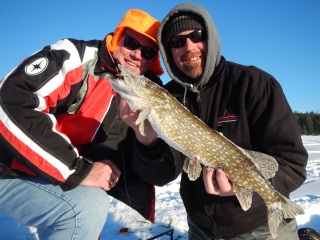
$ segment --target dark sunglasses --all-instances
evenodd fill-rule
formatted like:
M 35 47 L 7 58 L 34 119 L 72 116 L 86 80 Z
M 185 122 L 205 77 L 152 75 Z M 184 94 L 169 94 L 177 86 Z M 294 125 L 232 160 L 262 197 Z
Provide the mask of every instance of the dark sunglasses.
M 135 50 L 139 48 L 141 48 L 141 53 L 142 57 L 146 59 L 146 60 L 150 60 L 157 54 L 158 50 L 159 49 L 156 49 L 144 46 L 140 44 L 137 40 L 130 36 L 126 34 L 125 33 L 124 46 L 124 47 L 130 50 Z
M 172 37 L 170 41 L 169 42 L 169 46 L 172 48 L 179 48 L 183 47 L 186 43 L 186 39 L 188 38 L 194 43 L 196 43 L 207 40 L 207 35 L 205 31 L 199 30 L 197 30 L 185 35 L 180 35 Z

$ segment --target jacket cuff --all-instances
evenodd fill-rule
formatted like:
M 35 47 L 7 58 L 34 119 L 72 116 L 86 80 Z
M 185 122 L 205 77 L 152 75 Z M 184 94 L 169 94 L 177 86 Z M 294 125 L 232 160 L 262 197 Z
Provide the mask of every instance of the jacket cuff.
M 78 170 L 68 177 L 66 181 L 62 184 L 61 185 L 62 190 L 67 191 L 71 190 L 80 185 L 84 178 L 86 178 L 93 166 L 93 161 L 90 160 L 80 156 L 77 160 L 80 166 L 78 169 Z

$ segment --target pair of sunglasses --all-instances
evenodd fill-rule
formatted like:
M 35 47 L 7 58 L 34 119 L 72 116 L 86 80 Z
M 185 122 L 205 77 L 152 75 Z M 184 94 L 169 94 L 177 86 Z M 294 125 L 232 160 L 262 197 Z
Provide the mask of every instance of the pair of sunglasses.
M 188 38 L 194 43 L 196 43 L 207 40 L 207 35 L 205 31 L 199 30 L 197 30 L 185 35 L 180 35 L 172 37 L 170 41 L 169 42 L 169 46 L 172 48 L 180 48 L 184 46 L 185 46 L 187 38 Z
M 140 44 L 137 40 L 130 36 L 126 34 L 125 33 L 124 46 L 124 47 L 130 50 L 135 50 L 141 48 L 141 53 L 142 57 L 146 59 L 146 60 L 150 60 L 157 54 L 158 50 L 159 49 L 156 49 L 144 46 Z

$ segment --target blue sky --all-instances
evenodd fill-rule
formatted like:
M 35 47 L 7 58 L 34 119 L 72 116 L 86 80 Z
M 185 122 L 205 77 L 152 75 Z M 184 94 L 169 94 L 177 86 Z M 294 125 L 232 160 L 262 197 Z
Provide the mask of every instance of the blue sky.
M 272 74 L 281 84 L 293 111 L 306 112 L 320 112 L 320 0 L 270 0 L 266 1 L 252 0 L 193 0 L 192 2 L 202 4 L 211 14 L 219 31 L 222 47 L 222 54 L 227 60 L 247 65 L 254 65 Z M 8 1 L 0 0 L 0 79 L 26 57 L 47 45 L 68 37 L 85 40 L 98 39 L 103 39 L 107 33 L 112 32 L 127 10 L 134 8 L 144 10 L 161 21 L 164 17 L 174 6 L 183 1 L 175 0 L 115 0 L 111 1 L 95 0 L 86 1 L 66 0 L 45 1 L 35 0 L 31 1 L 13 0 Z M 162 76 L 163 82 L 167 82 L 170 78 L 166 74 Z

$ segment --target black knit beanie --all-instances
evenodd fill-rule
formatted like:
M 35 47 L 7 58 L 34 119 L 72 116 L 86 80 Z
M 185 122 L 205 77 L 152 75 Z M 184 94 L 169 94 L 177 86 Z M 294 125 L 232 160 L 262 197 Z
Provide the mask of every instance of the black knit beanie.
M 180 32 L 193 29 L 197 30 L 201 30 L 205 29 L 203 19 L 197 15 L 196 14 L 183 12 L 183 13 L 175 15 L 176 16 L 171 17 L 165 25 L 162 34 L 166 43 L 168 43 L 171 39 L 173 37 L 179 33 Z

